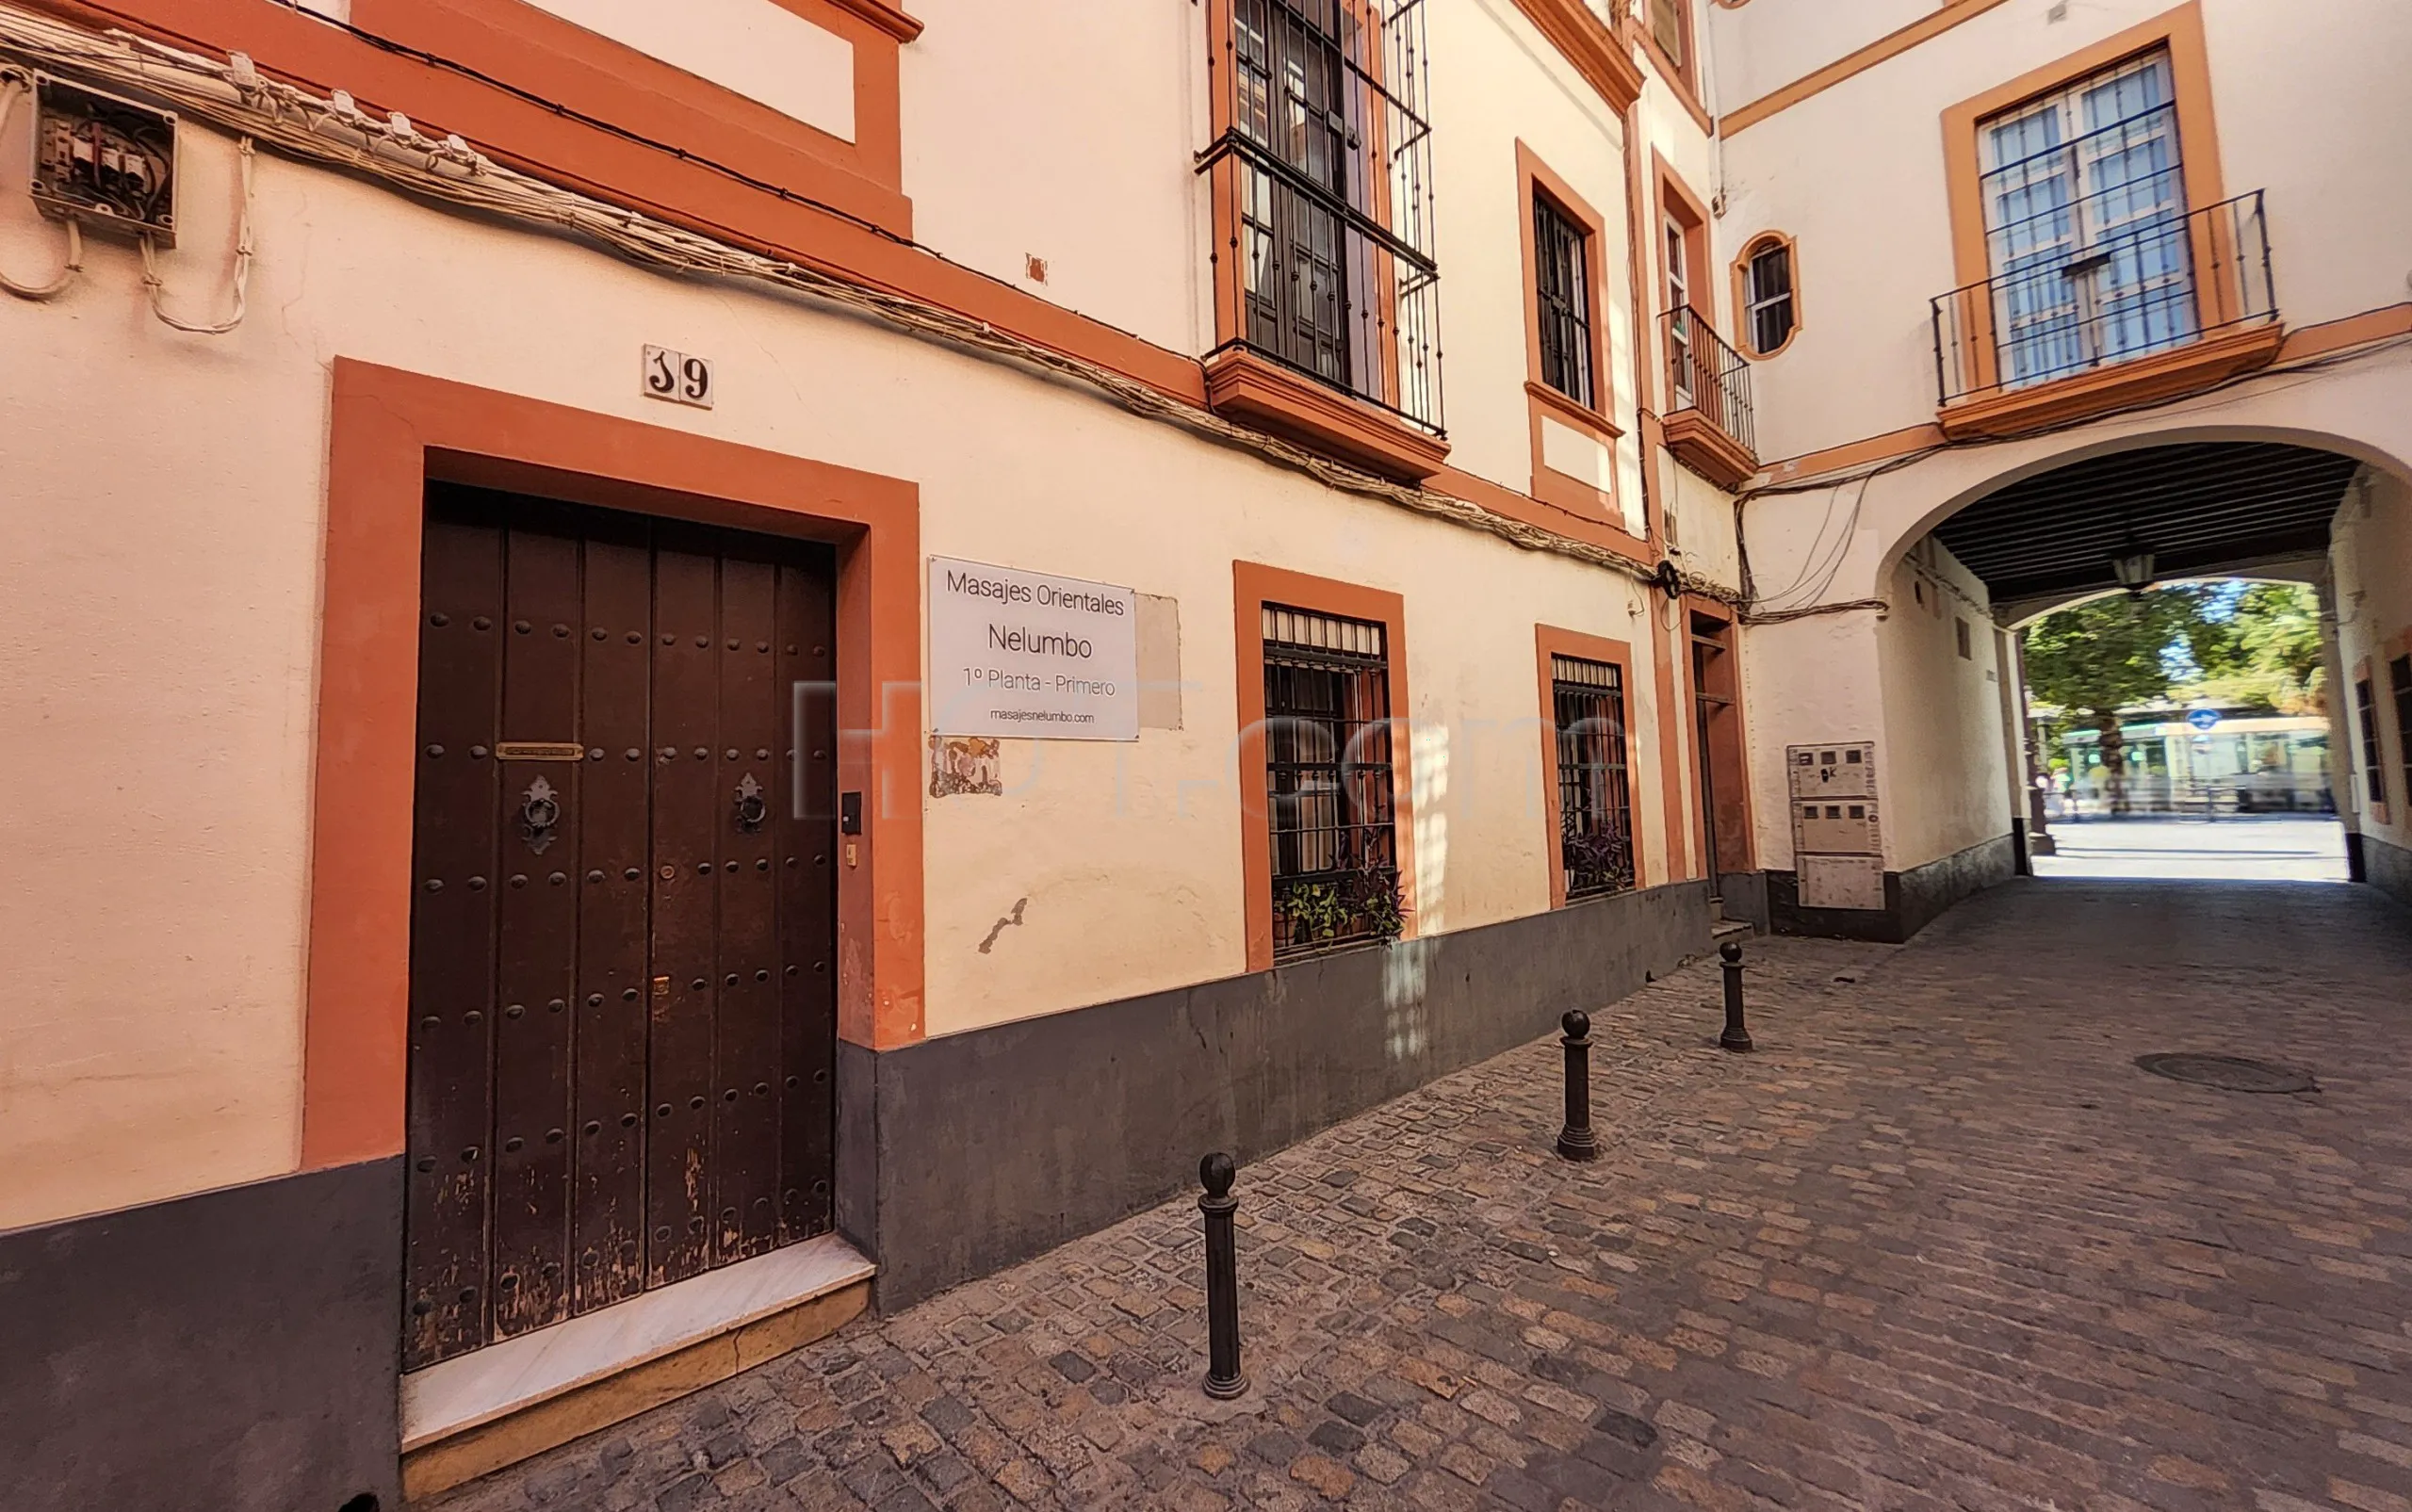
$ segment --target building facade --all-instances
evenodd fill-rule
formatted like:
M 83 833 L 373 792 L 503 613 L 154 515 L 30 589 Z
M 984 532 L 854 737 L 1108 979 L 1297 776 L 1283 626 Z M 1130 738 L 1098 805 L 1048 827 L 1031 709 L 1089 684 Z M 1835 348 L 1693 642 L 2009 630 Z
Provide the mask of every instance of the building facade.
M 2407 24 L 2373 0 L 2280 24 L 2250 0 L 1823 4 L 1818 0 L 1205 0 L 1201 3 L 717 0 L 678 10 L 611 0 L 0 0 L 0 497 L 7 498 L 8 940 L 29 967 L 0 1023 L 0 1475 L 39 1505 L 395 1506 L 814 1337 L 867 1304 L 901 1307 L 1165 1198 L 1210 1148 L 1250 1157 L 1512 1044 L 1704 951 L 1719 921 L 1894 938 L 2017 867 L 2026 789 L 2014 627 L 2130 557 L 2319 577 L 2379 756 L 2350 805 L 2371 878 L 2404 886 L 2405 387 L 2404 196 L 2337 188 L 2412 132 L 2380 78 Z M 2319 528 L 2128 539 L 2021 577 L 2026 496 L 2098 460 L 2208 445 L 2264 447 Z M 2197 491 L 2170 518 L 2228 518 Z

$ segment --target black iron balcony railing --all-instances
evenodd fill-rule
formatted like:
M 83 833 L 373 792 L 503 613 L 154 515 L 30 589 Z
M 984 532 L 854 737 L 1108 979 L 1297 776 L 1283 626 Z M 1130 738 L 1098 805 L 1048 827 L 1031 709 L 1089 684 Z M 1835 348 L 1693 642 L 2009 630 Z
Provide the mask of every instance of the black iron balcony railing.
M 1438 433 L 1442 427 L 1437 270 L 1432 209 L 1433 170 L 1422 0 L 1222 0 L 1230 22 L 1215 58 L 1224 130 L 1198 163 L 1210 179 L 1214 209 L 1218 350 L 1244 348 Z
M 1727 437 L 1755 454 L 1752 393 L 1748 362 L 1719 336 L 1709 318 L 1688 306 L 1673 309 L 1662 317 L 1671 391 L 1668 415 L 1695 410 Z
M 2172 209 L 2135 218 L 2109 232 L 2087 236 L 2085 223 L 2100 215 L 2102 195 L 2042 212 L 1990 236 L 1993 255 L 2005 270 L 1931 301 L 1939 398 L 1946 405 L 2046 383 L 2196 344 L 2235 330 L 2272 323 L 2277 318 L 2262 197 L 2257 190 L 2188 214 Z

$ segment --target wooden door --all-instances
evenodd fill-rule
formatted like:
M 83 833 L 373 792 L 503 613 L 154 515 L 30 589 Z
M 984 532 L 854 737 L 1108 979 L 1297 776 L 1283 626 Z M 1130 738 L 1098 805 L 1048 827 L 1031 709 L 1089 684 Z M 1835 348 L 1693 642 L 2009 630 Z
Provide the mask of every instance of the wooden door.
M 431 488 L 424 545 L 410 1003 L 405 1369 L 419 1367 L 827 1230 L 832 1219 L 835 1018 L 834 563 L 826 548 L 437 485 Z

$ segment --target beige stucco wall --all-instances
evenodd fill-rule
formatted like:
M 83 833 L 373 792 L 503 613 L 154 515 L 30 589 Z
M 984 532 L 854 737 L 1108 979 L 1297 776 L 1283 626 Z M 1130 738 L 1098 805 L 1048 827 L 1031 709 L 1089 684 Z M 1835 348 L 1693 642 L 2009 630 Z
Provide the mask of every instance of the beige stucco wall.
M 2412 733 L 2396 725 L 2385 648 L 2392 642 L 2399 655 L 2412 630 L 2412 483 L 2390 472 L 2366 466 L 2336 516 L 2330 557 L 2337 602 L 2337 634 L 2344 684 L 2328 691 L 2332 706 L 2346 710 L 2352 732 L 2350 751 L 2335 754 L 2332 765 L 2340 804 L 2351 791 L 2356 828 L 2405 851 L 2412 848 L 2412 795 L 2404 792 L 2405 744 Z M 2366 661 L 2381 707 L 2379 723 L 2389 788 L 2383 823 L 2371 807 L 2352 679 Z
M 1884 713 L 1883 734 L 1878 755 L 1884 795 L 1886 869 L 1904 871 L 2010 832 L 2009 786 L 1996 642 L 1983 584 L 1931 536 L 1894 569 L 1890 612 L 1880 621 L 1877 634 Z M 1959 656 L 1957 625 L 1967 624 L 1970 655 Z
M 1536 621 L 1635 642 L 1635 810 L 1659 881 L 1666 855 L 1645 612 L 1627 579 L 1358 499 L 1032 377 L 778 297 L 653 276 L 561 241 L 442 216 L 365 185 L 263 156 L 250 320 L 220 340 L 173 334 L 149 317 L 130 251 L 95 242 L 82 285 L 52 306 L 0 301 L 0 485 L 11 528 L 0 540 L 0 946 L 19 967 L 0 1021 L 0 1227 L 283 1172 L 295 1162 L 329 364 L 340 355 L 917 480 L 927 551 L 1125 584 L 1181 601 L 1185 724 L 1123 746 L 1016 742 L 1006 757 L 1011 797 L 927 800 L 927 1021 L 940 1034 L 1243 970 L 1230 561 L 1246 558 L 1401 592 L 1406 597 L 1422 904 L 1416 930 L 1458 929 L 1545 907 L 1548 827 L 1540 805 Z M 184 245 L 162 264 L 179 308 L 210 310 L 221 297 L 235 202 L 230 142 L 187 132 Z M 715 359 L 720 407 L 692 412 L 639 397 L 638 349 L 650 341 Z M 0 197 L 0 259 L 28 276 L 56 241 L 19 198 Z M 1024 921 L 982 956 L 976 945 L 1025 896 Z
M 1638 518 L 1639 466 L 1633 357 L 1636 324 L 1624 250 L 1629 239 L 1622 119 L 1606 107 L 1510 0 L 1465 0 L 1459 4 L 1427 8 L 1433 79 L 1434 149 L 1441 236 L 1442 344 L 1446 356 L 1444 398 L 1453 465 L 1511 489 L 1529 491 L 1534 470 L 1528 416 L 1526 333 L 1530 325 L 1517 145 L 1519 139 L 1603 217 L 1606 278 L 1597 297 L 1605 323 L 1606 373 L 1601 375 L 1612 416 L 1625 432 L 1614 457 L 1619 497 Z
M 1205 247 L 1208 200 L 1192 160 L 1209 139 L 1204 8 L 1197 6 L 1132 4 L 1125 0 L 1053 0 L 1044 5 L 1001 5 L 992 0 L 919 0 L 910 8 L 926 28 L 901 55 L 903 189 L 913 202 L 915 238 L 948 258 L 1174 350 L 1202 354 L 1214 338 Z M 1048 263 L 1044 285 L 1027 277 L 1031 255 Z
M 2171 8 L 2170 0 L 2095 0 L 2051 21 L 2051 0 L 2012 0 L 1737 134 L 1722 149 L 1729 210 L 1718 232 L 1723 257 L 1764 230 L 1797 237 L 1803 328 L 1786 352 L 1754 367 L 1761 456 L 1778 460 L 1932 421 L 1937 400 L 1930 301 L 1956 287 L 1940 116 L 1946 109 Z M 2264 189 L 2279 308 L 2292 328 L 2404 302 L 2412 257 L 2412 198 L 2376 166 L 2412 159 L 2412 97 L 2400 88 L 2401 60 L 2412 55 L 2412 8 L 2385 0 L 2327 0 L 2317 6 L 2278 6 L 2260 0 L 2201 0 L 2226 193 Z M 1719 18 L 1720 34 L 1746 35 L 1825 6 L 1815 0 L 1756 0 Z M 2188 140 L 2185 153 L 2197 158 L 2213 144 Z
M 1701 0 L 1694 21 L 1704 34 L 1715 108 L 1721 114 L 1752 103 L 1938 9 L 1939 0 L 1853 0 L 1843 6 L 1829 0 L 1754 0 L 1740 8 Z

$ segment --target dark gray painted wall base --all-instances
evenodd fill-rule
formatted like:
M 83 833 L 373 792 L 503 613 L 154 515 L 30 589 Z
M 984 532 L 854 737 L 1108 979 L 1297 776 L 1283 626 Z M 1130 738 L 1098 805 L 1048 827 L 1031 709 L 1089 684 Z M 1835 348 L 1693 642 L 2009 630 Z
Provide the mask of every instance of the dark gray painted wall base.
M 2358 883 L 2370 881 L 2368 861 L 2365 851 L 2365 839 L 2361 833 L 2348 828 L 2344 836 L 2348 874 L 2348 881 Z
M 1885 905 L 1882 910 L 1811 909 L 1800 906 L 1797 871 L 1767 871 L 1769 927 L 1774 934 L 1899 943 L 1908 940 L 1960 900 L 2007 881 L 2016 874 L 2017 861 L 2013 837 L 2005 835 L 1909 870 L 1884 873 Z
M 2412 907 L 2412 853 L 2377 836 L 2359 836 L 2366 880 L 2408 907 Z
M 1198 1158 L 1217 1148 L 1248 1162 L 1437 1078 L 1550 1032 L 1566 1009 L 1605 1005 L 1709 948 L 1706 884 L 1695 882 L 1590 901 L 1506 923 L 1286 964 L 1272 970 L 937 1039 L 884 1054 L 840 1047 L 839 1228 L 880 1261 L 876 1304 L 889 1311 L 1100 1228 L 1195 1186 Z
M 1759 933 L 1768 933 L 1769 928 L 1768 874 L 1760 871 L 1724 873 L 1718 879 L 1721 893 L 1721 909 L 1725 919 L 1751 923 Z
M 0 1503 L 13 1512 L 188 1508 L 209 1512 L 335 1512 L 365 1491 L 389 1512 L 399 1509 L 398 1420 L 402 1185 L 399 1157 L 198 1195 L 131 1210 L 0 1233 Z

